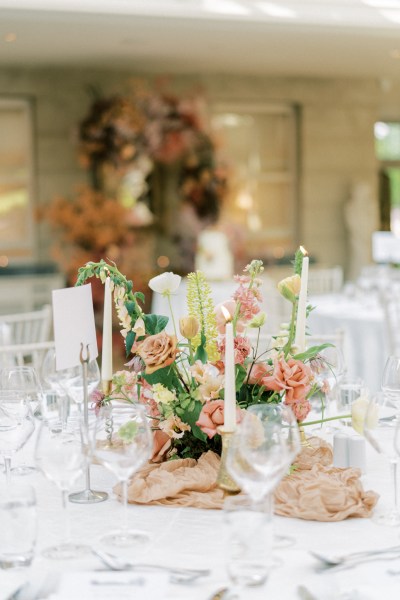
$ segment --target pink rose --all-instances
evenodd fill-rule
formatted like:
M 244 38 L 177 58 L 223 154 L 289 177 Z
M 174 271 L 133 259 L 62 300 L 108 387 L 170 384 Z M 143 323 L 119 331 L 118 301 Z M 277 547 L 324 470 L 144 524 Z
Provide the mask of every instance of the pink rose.
M 173 335 L 169 335 L 164 331 L 154 335 L 149 336 L 141 342 L 135 347 L 135 353 L 141 357 L 146 366 L 145 373 L 150 374 L 161 368 L 171 365 L 175 360 L 177 352 L 177 338 Z
M 271 367 L 265 363 L 255 363 L 252 367 L 250 373 L 249 380 L 249 384 L 253 385 L 257 384 L 261 385 L 262 384 L 261 380 L 265 377 L 271 374 Z
M 223 306 L 229 313 L 232 320 L 235 313 L 237 304 L 234 300 L 230 300 L 223 303 L 219 304 L 215 307 L 215 313 L 217 329 L 220 334 L 225 334 L 226 320 L 226 316 L 224 315 L 221 307 Z M 245 328 L 245 324 L 239 319 L 236 324 L 236 332 L 239 333 L 243 332 Z
M 209 438 L 213 438 L 217 431 L 217 427 L 223 425 L 224 421 L 224 401 L 220 399 L 216 400 L 212 400 L 204 404 L 196 424 Z
M 285 391 L 285 404 L 291 404 L 295 402 L 304 401 L 310 389 L 310 384 L 312 377 L 311 368 L 299 360 L 291 358 L 286 362 L 284 358 L 275 361 L 273 374 L 263 378 L 261 382 L 267 389 L 275 391 Z
M 204 404 L 196 424 L 209 438 L 213 438 L 217 431 L 217 427 L 218 427 L 224 424 L 224 401 L 220 399 L 218 400 L 213 400 L 209 401 Z M 242 411 L 237 407 L 236 413 L 237 423 L 241 422 L 242 418 Z

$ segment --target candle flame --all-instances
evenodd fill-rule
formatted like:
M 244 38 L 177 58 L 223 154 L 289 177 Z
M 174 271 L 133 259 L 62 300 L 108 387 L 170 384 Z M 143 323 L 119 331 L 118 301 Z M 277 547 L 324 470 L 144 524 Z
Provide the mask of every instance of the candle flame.
M 226 307 L 222 305 L 221 307 L 221 311 L 227 323 L 231 321 L 232 319 L 232 318 L 229 312 L 226 308 Z
M 302 246 L 299 247 L 301 248 L 299 248 L 302 253 L 304 256 L 308 256 L 308 253 L 306 249 Z

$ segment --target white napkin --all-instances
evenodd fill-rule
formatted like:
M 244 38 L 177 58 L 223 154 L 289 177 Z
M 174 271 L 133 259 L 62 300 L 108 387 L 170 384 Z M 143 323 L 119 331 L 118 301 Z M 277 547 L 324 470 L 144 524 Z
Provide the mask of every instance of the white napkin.
M 0 600 L 7 600 L 20 589 L 28 582 L 28 578 L 24 573 L 13 571 L 0 571 Z

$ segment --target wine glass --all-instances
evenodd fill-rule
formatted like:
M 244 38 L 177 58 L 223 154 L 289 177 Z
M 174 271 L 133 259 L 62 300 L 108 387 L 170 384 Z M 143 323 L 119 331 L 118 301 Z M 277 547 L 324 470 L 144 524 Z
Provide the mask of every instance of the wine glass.
M 31 366 L 15 366 L 3 368 L 1 372 L 1 388 L 6 391 L 15 392 L 22 399 L 30 403 L 33 416 L 40 417 L 40 407 L 42 396 L 42 390 L 39 378 L 35 369 Z M 28 475 L 36 470 L 34 466 L 25 463 L 24 457 L 22 457 L 22 464 L 12 468 L 14 474 L 19 475 Z
M 297 421 L 289 406 L 281 404 L 258 404 L 248 408 L 243 419 L 234 436 L 227 455 L 227 469 L 246 494 L 250 497 L 254 505 L 254 511 L 265 514 L 267 502 L 272 520 L 273 505 L 272 492 L 287 472 L 289 467 L 300 450 L 300 438 Z M 281 536 L 274 536 L 274 547 L 283 547 L 291 544 L 294 540 Z M 265 522 L 259 513 L 260 523 Z M 254 568 L 254 577 L 257 577 Z
M 26 443 L 34 431 L 35 426 L 29 403 L 17 393 L 12 391 L 6 391 L 0 390 L 0 453 L 4 459 L 5 468 L 7 483 L 10 483 L 11 477 L 11 461 L 13 454 L 20 450 Z
M 392 355 L 387 358 L 382 378 L 382 383 L 381 388 L 387 398 L 389 403 L 393 405 L 396 409 L 397 414 L 400 414 L 400 357 Z
M 69 513 L 68 508 L 68 495 L 72 485 L 83 474 L 86 464 L 86 459 L 82 445 L 82 436 L 68 433 L 60 427 L 58 415 L 60 409 L 54 410 L 54 415 L 50 408 L 42 421 L 39 428 L 34 453 L 36 464 L 46 478 L 55 484 L 61 492 L 62 500 L 64 532 L 63 541 L 58 544 L 43 551 L 44 556 L 51 559 L 73 559 L 81 556 L 91 551 L 88 546 L 71 541 Z
M 123 505 L 121 526 L 119 530 L 105 535 L 101 540 L 105 543 L 120 547 L 128 547 L 148 540 L 148 535 L 143 532 L 129 529 L 127 518 L 127 496 L 129 479 L 151 456 L 153 442 L 150 425 L 142 405 L 136 404 L 119 404 L 113 406 L 109 405 L 102 408 L 94 422 L 89 425 L 89 451 L 92 459 L 104 466 L 116 476 L 121 485 L 121 492 Z M 112 419 L 114 433 L 111 439 L 106 428 L 106 420 L 109 424 Z
M 374 517 L 374 521 L 382 525 L 396 527 L 400 525 L 400 515 L 398 497 L 397 478 L 399 457 L 395 447 L 397 429 L 399 428 L 400 419 L 397 413 L 397 407 L 393 406 L 388 397 L 383 394 L 378 394 L 369 400 L 364 420 L 363 429 L 364 436 L 377 453 L 383 455 L 390 467 L 393 495 L 393 506 L 389 511 Z M 396 424 L 396 427 L 393 426 L 393 420 Z
M 70 410 L 70 398 L 66 391 L 66 384 L 69 374 L 69 369 L 56 371 L 56 352 L 54 348 L 52 348 L 47 351 L 42 364 L 41 375 L 46 388 L 51 389 L 59 398 L 59 407 L 61 420 L 63 428 L 66 429 L 68 419 Z M 49 397 L 48 393 L 44 392 L 44 397 Z
M 54 390 L 58 393 L 65 396 L 64 403 L 65 401 L 64 414 L 69 414 L 69 397 L 73 400 L 78 407 L 79 413 L 81 412 L 83 401 L 83 381 L 82 368 L 80 365 L 72 368 L 56 370 L 56 354 L 55 349 L 50 349 L 45 356 L 42 367 L 42 377 L 47 386 Z M 96 360 L 91 360 L 87 366 L 87 373 L 88 391 L 89 395 L 97 388 L 100 382 L 100 371 Z

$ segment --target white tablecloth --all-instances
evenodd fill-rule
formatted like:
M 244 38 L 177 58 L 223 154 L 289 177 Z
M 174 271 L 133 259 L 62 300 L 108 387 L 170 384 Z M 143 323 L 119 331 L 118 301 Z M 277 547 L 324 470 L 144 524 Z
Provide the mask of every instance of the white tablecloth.
M 273 570 L 265 587 L 246 591 L 242 598 L 246 600 L 298 600 L 297 587 L 301 583 L 318 592 L 319 600 L 346 598 L 337 592 L 358 586 L 365 594 L 345 597 L 363 599 L 372 598 L 399 599 L 400 579 L 386 574 L 388 567 L 400 569 L 400 554 L 398 560 L 371 563 L 353 570 L 335 573 L 315 574 L 315 561 L 308 553 L 308 549 L 320 549 L 331 553 L 394 545 L 399 543 L 399 530 L 378 526 L 370 519 L 351 519 L 337 523 L 322 523 L 275 517 L 275 529 L 278 533 L 294 536 L 296 540 L 295 546 L 274 552 L 284 563 Z M 136 558 L 168 565 L 193 566 L 212 569 L 210 576 L 189 586 L 185 585 L 169 584 L 166 596 L 169 600 L 208 600 L 212 592 L 228 583 L 225 567 L 226 546 L 222 511 L 209 511 L 186 508 L 156 507 L 129 505 L 129 524 L 151 533 L 151 545 L 136 552 Z M 54 486 L 37 473 L 23 479 L 35 486 L 38 498 L 39 516 L 38 554 L 29 571 L 22 570 L 17 575 L 0 571 L 0 600 L 10 577 L 17 576 L 22 581 L 28 574 L 32 582 L 45 582 L 44 589 L 55 589 L 58 575 L 69 571 L 100 569 L 104 567 L 95 556 L 90 555 L 83 559 L 60 562 L 43 558 L 40 554 L 40 550 L 59 541 L 62 534 L 62 519 L 60 495 Z M 93 466 L 92 471 L 92 488 L 110 492 L 111 497 L 108 501 L 95 505 L 69 504 L 74 539 L 98 546 L 98 538 L 118 525 L 122 507 L 112 494 L 114 479 L 101 466 Z M 390 505 L 388 468 L 381 457 L 368 448 L 368 474 L 363 477 L 364 489 L 373 489 L 382 494 L 377 510 L 383 510 Z M 34 596 L 32 587 L 22 596 L 23 600 L 36 600 L 44 596 L 40 594 Z M 81 482 L 75 488 L 82 488 Z M 134 557 L 127 553 L 125 557 Z M 336 589 L 335 595 L 329 595 Z
M 361 378 L 372 393 L 380 390 L 383 370 L 389 351 L 385 331 L 384 317 L 383 312 L 374 295 L 363 299 L 351 298 L 338 294 L 312 297 L 309 302 L 316 308 L 310 313 L 308 324 L 311 335 L 322 334 L 328 334 L 343 329 L 345 336 L 344 351 L 347 374 L 350 379 Z

